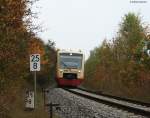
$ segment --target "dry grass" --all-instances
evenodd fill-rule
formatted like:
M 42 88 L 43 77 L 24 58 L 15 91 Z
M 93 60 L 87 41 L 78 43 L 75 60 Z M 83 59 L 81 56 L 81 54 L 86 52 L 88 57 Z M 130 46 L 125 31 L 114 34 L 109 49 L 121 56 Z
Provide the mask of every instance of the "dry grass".
M 16 102 L 12 103 L 12 111 L 11 109 L 10 114 L 11 118 L 49 118 L 49 114 L 47 110 L 44 108 L 42 92 L 41 91 L 37 93 L 37 108 L 34 110 L 25 110 L 24 103 L 24 101 L 23 96 L 18 96 L 15 101 Z M 53 118 L 59 118 L 55 116 L 54 116 Z

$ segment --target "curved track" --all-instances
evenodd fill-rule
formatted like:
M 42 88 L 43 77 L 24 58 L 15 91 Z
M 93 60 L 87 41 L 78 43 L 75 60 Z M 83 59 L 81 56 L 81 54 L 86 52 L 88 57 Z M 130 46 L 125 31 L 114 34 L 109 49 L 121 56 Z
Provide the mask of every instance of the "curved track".
M 125 99 L 113 96 L 105 95 L 101 94 L 101 96 L 99 93 L 99 95 L 93 92 L 90 92 L 86 90 L 82 90 L 77 88 L 75 89 L 69 89 L 65 88 L 64 90 L 68 91 L 74 94 L 87 98 L 93 100 L 97 102 L 103 103 L 109 105 L 113 107 L 117 107 L 119 109 L 126 110 L 126 111 L 141 115 L 143 116 L 150 117 L 150 104 L 136 101 L 132 100 Z

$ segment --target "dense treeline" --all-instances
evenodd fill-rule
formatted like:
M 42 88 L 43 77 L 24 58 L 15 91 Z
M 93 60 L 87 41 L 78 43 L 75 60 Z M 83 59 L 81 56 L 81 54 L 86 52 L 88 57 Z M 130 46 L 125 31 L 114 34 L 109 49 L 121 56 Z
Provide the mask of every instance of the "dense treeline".
M 29 55 L 32 53 L 40 53 L 41 55 L 41 59 L 42 63 L 41 66 L 42 69 L 38 76 L 39 79 L 38 82 L 40 85 L 44 86 L 44 84 L 48 82 L 48 80 L 50 77 L 49 73 L 53 70 L 54 66 L 55 54 L 54 43 L 50 41 L 49 42 L 48 44 L 44 44 L 44 42 L 39 38 L 35 35 L 34 30 L 38 30 L 37 27 L 32 25 L 32 19 L 34 15 L 31 11 L 31 8 L 32 4 L 37 0 L 0 0 L 0 117 L 7 117 L 10 115 L 7 113 L 11 108 L 11 103 L 15 100 L 18 93 L 20 91 L 25 87 L 27 82 L 31 83 L 31 75 L 29 69 Z M 39 80 L 42 79 L 46 79 L 46 81 L 44 80 Z
M 149 42 L 150 40 L 148 36 L 148 30 L 149 32 L 148 26 L 144 26 L 144 25 L 141 20 L 140 16 L 133 13 L 129 13 L 124 16 L 120 25 L 119 24 L 120 28 L 115 38 L 110 42 L 106 40 L 104 40 L 101 46 L 97 47 L 93 50 L 91 51 L 90 56 L 86 62 L 85 66 L 85 70 L 86 80 L 84 84 L 87 87 L 94 89 L 100 90 L 104 92 L 116 95 L 129 97 L 137 99 L 142 99 L 150 101 L 149 90 L 150 92 L 150 58 L 146 53 L 146 48 L 150 48 Z

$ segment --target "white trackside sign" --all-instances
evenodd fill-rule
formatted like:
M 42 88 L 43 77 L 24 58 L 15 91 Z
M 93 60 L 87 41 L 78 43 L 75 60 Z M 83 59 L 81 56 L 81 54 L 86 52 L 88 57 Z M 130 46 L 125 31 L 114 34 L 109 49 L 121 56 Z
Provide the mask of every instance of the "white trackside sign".
M 40 71 L 40 54 L 31 54 L 30 57 L 30 71 Z
M 150 58 L 150 50 L 147 50 L 147 53 Z

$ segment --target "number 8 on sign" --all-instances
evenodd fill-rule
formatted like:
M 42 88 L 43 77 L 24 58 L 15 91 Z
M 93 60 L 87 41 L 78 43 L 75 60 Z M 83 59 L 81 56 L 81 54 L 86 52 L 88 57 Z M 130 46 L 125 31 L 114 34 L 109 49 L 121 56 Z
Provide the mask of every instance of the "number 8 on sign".
M 30 71 L 40 71 L 40 54 L 31 54 L 30 57 Z
M 37 69 L 37 63 L 33 63 L 33 68 L 36 69 Z

